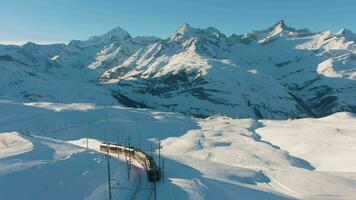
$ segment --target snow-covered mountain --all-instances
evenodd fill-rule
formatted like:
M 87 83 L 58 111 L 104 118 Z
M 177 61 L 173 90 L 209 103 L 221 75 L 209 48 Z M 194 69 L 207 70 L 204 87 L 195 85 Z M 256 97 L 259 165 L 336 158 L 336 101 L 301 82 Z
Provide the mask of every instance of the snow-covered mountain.
M 314 33 L 306 29 L 299 30 L 287 26 L 281 21 L 267 30 L 257 31 L 243 35 L 233 35 L 228 37 L 214 28 L 210 27 L 206 29 L 195 29 L 186 24 L 181 27 L 169 38 L 150 45 L 140 50 L 121 65 L 111 69 L 104 73 L 100 80 L 104 83 L 117 83 L 117 91 L 126 96 L 150 107 L 176 111 L 201 116 L 207 116 L 220 113 L 235 117 L 280 118 L 312 116 L 324 116 L 337 111 L 346 110 L 356 112 L 356 70 L 355 66 L 356 46 L 353 32 L 344 30 L 334 35 L 329 32 L 319 33 Z
M 118 101 L 125 106 L 146 107 L 169 111 L 174 111 L 201 117 L 222 114 L 238 118 L 296 118 L 310 116 L 314 117 L 325 116 L 338 111 L 356 112 L 356 36 L 350 30 L 344 29 L 335 34 L 328 32 L 316 33 L 306 29 L 298 29 L 287 26 L 282 20 L 272 27 L 242 35 L 227 36 L 214 28 L 198 29 L 186 24 L 182 26 L 168 38 L 163 40 L 155 37 L 132 37 L 124 30 L 117 28 L 103 35 L 92 37 L 84 41 L 72 41 L 67 45 L 38 45 L 31 43 L 21 46 L 0 46 L 0 68 L 2 72 L 0 82 L 0 98 L 14 100 L 65 102 L 93 102 L 103 104 L 112 104 Z
M 151 43 L 159 40 L 159 38 L 151 37 L 139 37 L 133 38 L 125 31 L 118 27 L 100 36 L 94 36 L 85 41 L 73 40 L 69 44 L 39 45 L 32 43 L 28 43 L 22 46 L 0 45 L 0 68 L 1 72 L 0 87 L 0 98 L 21 101 L 40 101 L 63 102 L 91 102 L 105 104 L 111 104 L 117 102 L 112 97 L 111 91 L 103 87 L 97 85 L 97 79 L 108 67 L 120 64 L 133 54 L 139 49 Z

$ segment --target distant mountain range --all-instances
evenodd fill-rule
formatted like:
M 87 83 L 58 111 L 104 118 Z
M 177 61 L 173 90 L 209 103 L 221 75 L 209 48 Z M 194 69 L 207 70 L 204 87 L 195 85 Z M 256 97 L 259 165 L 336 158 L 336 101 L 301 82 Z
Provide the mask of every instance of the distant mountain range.
M 202 29 L 193 28 L 187 24 L 183 25 L 166 40 L 155 37 L 134 37 L 120 28 L 116 28 L 100 36 L 95 36 L 83 41 L 74 40 L 67 44 L 40 45 L 32 43 L 28 43 L 22 46 L 0 45 L 0 99 L 16 101 L 83 102 L 91 102 L 99 104 L 121 104 L 126 106 L 158 109 L 158 110 L 179 112 L 198 117 L 204 117 L 220 114 L 238 118 L 266 118 L 277 119 L 325 116 L 340 111 L 356 112 L 356 35 L 346 28 L 334 34 L 329 31 L 318 33 L 305 29 L 297 29 L 287 26 L 282 20 L 270 28 L 241 35 L 227 36 L 213 27 Z

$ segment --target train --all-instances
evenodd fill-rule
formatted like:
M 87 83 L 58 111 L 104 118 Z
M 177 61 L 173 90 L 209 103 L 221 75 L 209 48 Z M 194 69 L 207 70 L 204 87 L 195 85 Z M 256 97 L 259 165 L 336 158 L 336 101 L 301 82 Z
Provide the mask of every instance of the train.
M 131 146 L 127 146 L 105 142 L 101 144 L 100 145 L 100 151 L 114 153 L 121 155 L 124 155 L 129 156 L 133 159 L 134 159 L 138 162 L 145 168 L 149 182 L 156 182 L 160 180 L 161 176 L 161 172 L 154 159 L 151 155 L 148 154 L 141 150 Z

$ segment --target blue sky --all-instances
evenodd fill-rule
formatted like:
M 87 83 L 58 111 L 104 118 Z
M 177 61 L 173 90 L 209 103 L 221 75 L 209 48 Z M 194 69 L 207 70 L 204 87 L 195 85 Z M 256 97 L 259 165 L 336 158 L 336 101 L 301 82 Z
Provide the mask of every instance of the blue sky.
M 234 33 L 238 34 L 265 28 L 271 26 L 280 19 L 284 19 L 287 25 L 298 28 L 306 27 L 316 31 L 330 30 L 335 32 L 344 27 L 348 28 L 355 32 L 356 28 L 356 0 L 269 0 L 187 0 L 78 0 L 0 0 L 0 43 L 20 43 L 24 41 L 33 41 L 42 43 L 55 42 L 67 42 L 72 39 L 86 39 L 91 36 L 102 34 L 115 27 L 119 26 L 126 30 L 133 36 L 142 35 L 146 36 L 153 35 L 166 38 L 182 24 L 186 22 L 195 27 L 203 27 L 213 26 L 228 35 Z

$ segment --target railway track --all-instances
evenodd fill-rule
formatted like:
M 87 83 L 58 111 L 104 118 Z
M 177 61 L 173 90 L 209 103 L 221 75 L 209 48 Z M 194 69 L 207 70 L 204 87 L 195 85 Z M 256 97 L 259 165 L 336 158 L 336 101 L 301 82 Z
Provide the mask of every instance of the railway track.
M 143 182 L 142 179 L 142 174 L 140 170 L 139 170 L 137 166 L 133 165 L 135 170 L 139 177 L 138 183 L 139 182 L 131 198 L 131 200 L 135 200 L 138 196 L 139 193 L 141 189 L 147 189 L 145 188 L 141 188 Z M 148 194 L 146 198 L 146 200 L 151 200 L 152 195 L 154 190 L 154 186 L 152 185 L 152 186 L 149 190 Z M 154 183 L 153 183 L 152 184 L 156 184 Z
M 137 172 L 138 176 L 138 184 L 134 193 L 131 199 L 131 200 L 135 200 L 135 199 L 137 196 L 140 190 L 142 180 L 140 170 L 139 171 L 135 165 L 133 165 L 136 172 Z
M 100 146 L 100 151 L 109 153 L 119 154 L 131 157 L 133 159 L 138 163 L 145 169 L 147 176 L 147 178 L 151 184 L 152 184 L 150 188 L 142 188 L 142 182 L 143 184 L 142 176 L 140 171 L 141 171 L 137 166 L 133 165 L 132 165 L 137 173 L 138 177 L 138 183 L 136 188 L 132 195 L 131 200 L 135 200 L 139 196 L 140 190 L 144 190 L 149 189 L 149 191 L 146 200 L 150 200 L 155 189 L 155 185 L 160 179 L 160 170 L 157 166 L 152 156 L 139 149 L 132 147 L 127 146 L 118 144 L 104 143 L 103 142 Z
M 150 200 L 154 190 L 154 187 L 152 187 L 149 193 L 149 195 L 148 195 L 146 200 Z

